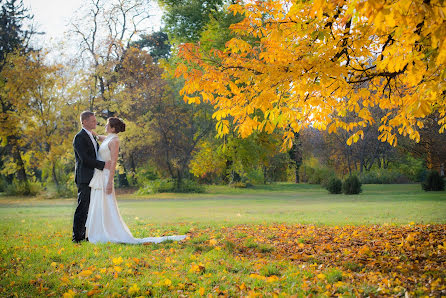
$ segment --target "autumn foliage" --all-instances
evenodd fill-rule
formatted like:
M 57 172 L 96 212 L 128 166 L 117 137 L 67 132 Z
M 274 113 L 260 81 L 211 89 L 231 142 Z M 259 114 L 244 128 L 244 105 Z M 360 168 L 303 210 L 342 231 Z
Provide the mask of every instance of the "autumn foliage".
M 220 135 L 228 133 L 232 121 L 240 136 L 245 137 L 257 130 L 271 132 L 277 128 L 283 130 L 284 146 L 291 146 L 293 134 L 310 126 L 333 133 L 343 129 L 350 134 L 347 144 L 357 141 L 364 136 L 363 128 L 379 121 L 379 139 L 396 146 L 398 134 L 408 136 L 416 141 L 420 140 L 419 129 L 423 127 L 423 119 L 432 114 L 436 114 L 441 133 L 446 127 L 445 67 L 446 57 L 445 8 L 440 1 L 351 1 L 347 0 L 325 1 L 277 1 L 269 0 L 240 2 L 229 7 L 231 13 L 244 15 L 244 20 L 230 27 L 237 36 L 228 42 L 223 50 L 215 49 L 206 52 L 197 44 L 183 44 L 179 51 L 185 62 L 178 65 L 176 74 L 185 78 L 186 82 L 182 92 L 185 101 L 190 103 L 209 102 L 217 107 L 213 117 L 218 121 L 217 128 Z M 371 110 L 374 106 L 384 111 L 384 116 L 376 120 L 372 117 Z

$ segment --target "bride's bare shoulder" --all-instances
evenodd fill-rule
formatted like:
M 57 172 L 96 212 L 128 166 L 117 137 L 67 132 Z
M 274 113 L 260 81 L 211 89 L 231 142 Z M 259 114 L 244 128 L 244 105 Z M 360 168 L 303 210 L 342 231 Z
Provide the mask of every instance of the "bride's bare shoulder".
M 109 146 L 119 146 L 120 141 L 118 137 L 116 136 L 117 137 L 113 137 L 109 142 Z

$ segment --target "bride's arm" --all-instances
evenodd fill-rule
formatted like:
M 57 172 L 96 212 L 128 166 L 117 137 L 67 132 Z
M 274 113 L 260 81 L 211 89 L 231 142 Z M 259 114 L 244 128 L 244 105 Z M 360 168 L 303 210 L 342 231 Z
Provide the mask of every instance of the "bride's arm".
M 103 135 L 98 135 L 96 132 L 92 131 L 91 131 L 94 136 L 97 137 L 100 142 L 101 142 L 107 137 Z
M 109 177 L 106 188 L 106 194 L 111 194 L 113 190 L 113 185 L 115 170 L 116 168 L 119 151 L 119 139 L 117 138 L 113 138 L 109 143 L 108 145 L 110 150 L 111 156 L 111 161 Z

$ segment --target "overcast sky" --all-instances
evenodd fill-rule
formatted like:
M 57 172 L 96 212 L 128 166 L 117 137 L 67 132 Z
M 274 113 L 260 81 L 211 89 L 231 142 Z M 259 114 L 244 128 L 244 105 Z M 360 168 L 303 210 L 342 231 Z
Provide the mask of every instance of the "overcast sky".
M 63 40 L 65 31 L 67 31 L 69 22 L 76 10 L 79 9 L 86 0 L 23 0 L 24 6 L 29 9 L 34 16 L 34 22 L 37 26 L 37 30 L 47 33 L 43 38 L 47 41 L 52 38 L 53 40 L 58 41 Z M 160 22 L 161 10 L 157 15 L 152 18 L 153 22 L 153 27 L 158 28 Z

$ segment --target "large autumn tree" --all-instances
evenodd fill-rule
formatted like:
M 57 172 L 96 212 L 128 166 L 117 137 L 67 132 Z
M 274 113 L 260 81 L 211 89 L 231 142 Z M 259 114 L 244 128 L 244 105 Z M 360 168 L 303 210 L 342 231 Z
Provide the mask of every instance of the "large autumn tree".
M 2 172 L 7 176 L 10 183 L 14 176 L 27 185 L 27 177 L 23 157 L 23 140 L 17 130 L 20 129 L 20 123 L 22 110 L 26 107 L 26 100 L 23 96 L 33 84 L 33 79 L 28 76 L 15 76 L 20 70 L 15 70 L 16 65 L 22 65 L 22 70 L 27 71 L 35 66 L 31 63 L 26 62 L 32 49 L 29 45 L 30 38 L 34 32 L 33 28 L 24 24 L 30 22 L 33 18 L 24 7 L 22 1 L 13 0 L 1 1 L 0 14 L 0 126 L 0 138 L 2 145 L 0 152 L 0 156 L 2 159 Z M 16 84 L 19 79 L 21 84 Z
M 178 65 L 177 75 L 185 78 L 186 82 L 182 92 L 186 101 L 193 103 L 204 101 L 210 102 L 216 106 L 214 117 L 219 121 L 217 127 L 221 135 L 229 131 L 229 119 L 233 121 L 240 136 L 245 137 L 257 130 L 271 132 L 276 128 L 283 128 L 284 146 L 291 146 L 294 135 L 303 128 L 311 126 L 331 132 L 342 130 L 349 132 L 348 145 L 364 136 L 363 128 L 375 123 L 370 108 L 378 106 L 384 113 L 379 120 L 379 139 L 396 146 L 397 134 L 406 135 L 417 141 L 421 138 L 418 130 L 424 126 L 424 119 L 433 113 L 438 113 L 439 132 L 444 132 L 446 125 L 445 63 L 446 59 L 446 8 L 441 0 L 421 1 L 360 1 L 342 0 L 286 1 L 268 0 L 239 2 L 229 8 L 235 14 L 242 14 L 244 19 L 230 28 L 238 35 L 226 43 L 225 49 L 204 50 L 199 44 L 183 44 L 181 50 L 185 63 Z M 352 121 L 345 121 L 347 112 L 355 113 Z

